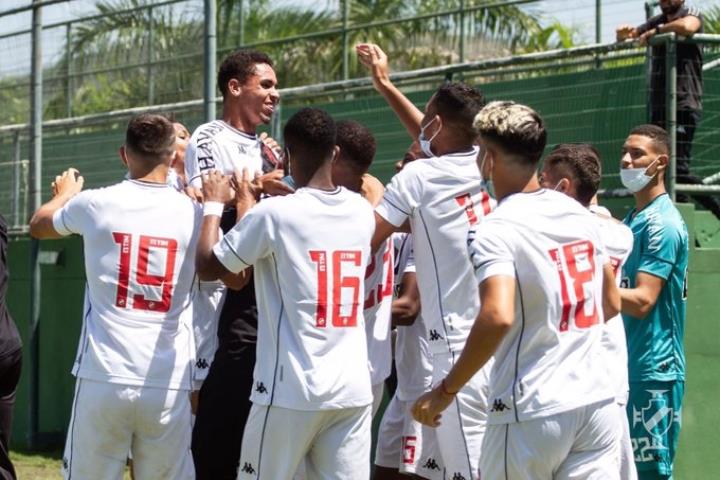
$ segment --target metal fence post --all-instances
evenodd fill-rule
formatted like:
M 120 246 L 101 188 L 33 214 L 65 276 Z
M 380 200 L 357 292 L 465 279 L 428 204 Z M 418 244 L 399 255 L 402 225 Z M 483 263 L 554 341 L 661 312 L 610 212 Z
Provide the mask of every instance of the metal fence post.
M 675 190 L 676 180 L 677 146 L 677 53 L 677 38 L 673 32 L 666 41 L 665 72 L 666 79 L 665 83 L 666 89 L 666 128 L 670 138 L 670 156 L 668 180 L 668 192 L 673 202 L 677 199 Z
M 216 116 L 215 91 L 215 84 L 214 80 L 215 76 L 217 59 L 216 60 L 217 50 L 217 5 L 216 0 L 204 0 L 204 54 L 205 58 L 203 75 L 204 77 L 204 113 L 205 121 L 208 122 L 215 120 Z
M 238 3 L 238 16 L 239 20 L 238 37 L 237 45 L 242 46 L 245 41 L 244 8 L 244 0 L 240 0 Z
M 13 228 L 17 228 L 18 226 L 23 224 L 25 219 L 20 219 L 20 186 L 21 182 L 20 180 L 21 176 L 20 151 L 20 132 L 16 131 L 13 136 L 12 148 L 13 152 L 12 156 L 13 168 L 13 189 L 12 200 L 13 222 Z
M 72 57 L 72 49 L 71 45 L 72 39 L 72 23 L 68 22 L 66 26 L 66 69 L 65 73 L 66 77 L 66 116 L 71 117 L 73 108 L 71 67 Z
M 462 63 L 465 61 L 465 19 L 466 21 L 465 12 L 465 0 L 460 0 L 460 21 L 459 44 L 459 62 Z
M 42 119 L 43 115 L 42 90 L 43 79 L 42 60 L 42 7 L 38 5 L 40 0 L 33 0 L 32 21 L 31 109 L 30 135 L 31 141 L 31 181 L 30 186 L 31 192 L 32 212 L 40 207 L 42 200 Z M 30 419 L 30 434 L 29 443 L 32 448 L 36 448 L 37 444 L 39 428 L 39 336 L 41 277 L 39 261 L 39 242 L 36 238 L 31 240 L 30 284 L 30 330 L 29 334 L 30 342 L 30 407 L 29 411 Z
M 154 47 L 154 26 L 153 9 L 151 6 L 148 10 L 148 35 L 147 39 L 148 43 L 147 48 L 147 69 L 148 95 L 148 105 L 154 105 L 154 82 L 153 73 Z
M 598 45 L 602 42 L 602 0 L 596 0 L 595 17 L 596 17 L 595 26 L 595 40 Z
M 349 41 L 348 28 L 350 9 L 349 2 L 352 0 L 342 0 L 342 76 L 343 81 L 349 79 Z

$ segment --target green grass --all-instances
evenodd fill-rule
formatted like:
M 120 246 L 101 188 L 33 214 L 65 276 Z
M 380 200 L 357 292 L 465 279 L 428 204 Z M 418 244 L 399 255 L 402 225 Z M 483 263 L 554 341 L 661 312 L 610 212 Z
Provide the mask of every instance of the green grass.
M 10 458 L 14 465 L 19 479 L 24 480 L 55 480 L 62 479 L 61 471 L 62 459 L 62 452 L 51 452 L 33 453 L 10 451 Z M 130 480 L 129 474 L 126 473 L 125 480 Z

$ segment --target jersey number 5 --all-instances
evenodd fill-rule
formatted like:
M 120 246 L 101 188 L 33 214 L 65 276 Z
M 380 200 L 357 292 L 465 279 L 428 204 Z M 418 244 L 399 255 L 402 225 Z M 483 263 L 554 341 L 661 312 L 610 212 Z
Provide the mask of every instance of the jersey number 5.
M 568 330 L 571 313 L 574 309 L 574 319 L 575 327 L 579 329 L 588 328 L 600 322 L 595 302 L 592 303 L 592 311 L 588 314 L 586 310 L 586 302 L 594 294 L 587 289 L 592 287 L 591 283 L 594 279 L 595 266 L 594 259 L 594 247 L 591 242 L 584 240 L 563 245 L 558 249 L 550 249 L 549 254 L 556 266 L 560 280 L 562 304 L 562 315 L 559 327 L 560 332 Z M 574 295 L 574 302 L 570 297 L 568 286 L 568 279 L 572 284 Z
M 357 327 L 357 319 L 361 281 L 360 276 L 342 276 L 342 264 L 347 263 L 360 268 L 362 261 L 362 253 L 358 251 L 339 250 L 331 253 L 333 275 L 331 288 L 332 302 L 332 326 L 337 327 Z M 316 311 L 316 327 L 323 328 L 327 326 L 328 308 L 328 252 L 319 250 L 309 251 L 311 261 L 316 264 L 318 292 Z M 351 290 L 351 311 L 349 315 L 343 315 L 341 311 L 343 289 Z
M 177 251 L 177 241 L 172 239 L 140 235 L 137 265 L 134 272 L 131 271 L 131 257 L 133 246 L 133 234 L 113 232 L 114 241 L 120 246 L 119 270 L 116 298 L 116 306 L 120 308 L 127 308 L 130 282 L 132 273 L 135 273 L 135 281 L 140 286 L 161 287 L 161 300 L 149 300 L 141 294 L 133 294 L 132 309 L 152 311 L 164 313 L 170 310 L 175 262 Z M 148 269 L 150 250 L 166 250 L 165 262 L 163 275 L 149 274 Z

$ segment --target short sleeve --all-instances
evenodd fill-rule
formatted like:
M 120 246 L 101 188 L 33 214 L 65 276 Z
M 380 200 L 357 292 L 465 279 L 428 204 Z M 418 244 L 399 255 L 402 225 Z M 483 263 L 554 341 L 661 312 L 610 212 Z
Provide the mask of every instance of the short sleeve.
M 61 208 L 55 211 L 53 215 L 53 226 L 56 232 L 64 237 L 73 234 L 84 235 L 95 223 L 92 216 L 94 211 L 92 203 L 92 191 L 85 191 L 78 194 L 71 199 Z
M 196 139 L 191 140 L 186 150 L 185 163 L 185 167 L 186 177 L 189 185 L 196 188 L 201 188 L 201 175 L 205 172 L 216 168 L 217 158 L 217 153 L 215 143 L 210 137 L 199 141 Z
M 643 272 L 651 274 L 664 280 L 668 279 L 676 262 L 683 243 L 682 234 L 674 225 L 661 222 L 649 223 L 643 233 L 642 242 L 642 251 L 638 268 L 638 272 Z
M 417 179 L 417 171 L 413 169 L 414 165 L 410 164 L 403 170 L 394 176 L 387 187 L 381 203 L 376 208 L 376 213 L 393 225 L 397 227 L 401 226 L 408 218 L 412 216 L 415 208 L 419 203 L 420 197 L 419 181 Z
M 476 234 L 469 246 L 470 258 L 478 284 L 491 277 L 501 275 L 515 277 L 515 264 L 511 246 L 503 239 L 502 230 L 499 228 L 492 228 L 498 225 L 492 222 L 486 222 Z
M 249 211 L 231 230 L 227 232 L 213 248 L 213 252 L 222 265 L 231 272 L 237 273 L 254 264 L 260 259 L 270 254 L 273 223 L 271 210 L 261 203 Z
M 689 5 L 685 8 L 687 9 L 685 17 L 686 16 L 693 16 L 697 18 L 701 21 L 701 24 L 705 23 L 700 8 L 694 5 Z

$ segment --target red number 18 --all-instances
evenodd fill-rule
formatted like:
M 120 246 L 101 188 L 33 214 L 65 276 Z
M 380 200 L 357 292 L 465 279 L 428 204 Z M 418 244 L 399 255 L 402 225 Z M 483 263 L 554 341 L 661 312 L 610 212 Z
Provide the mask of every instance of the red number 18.
M 586 301 L 591 300 L 586 295 L 585 285 L 594 280 L 595 265 L 594 260 L 594 247 L 591 242 L 585 240 L 562 245 L 562 257 L 559 249 L 553 249 L 549 251 L 551 258 L 555 262 L 560 280 L 561 294 L 563 304 L 561 320 L 559 327 L 559 331 L 567 331 L 569 327 L 570 313 L 574 308 L 574 319 L 576 328 L 583 329 L 599 323 L 599 318 L 596 305 L 593 301 L 591 313 L 588 315 L 585 310 Z M 570 298 L 567 279 L 568 275 L 572 281 L 575 300 L 574 303 Z

